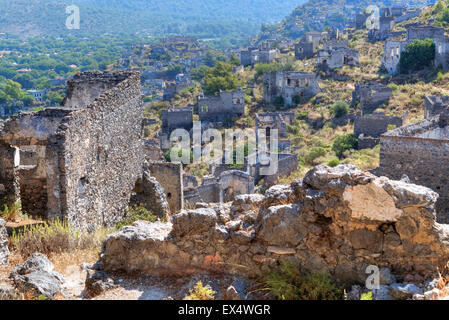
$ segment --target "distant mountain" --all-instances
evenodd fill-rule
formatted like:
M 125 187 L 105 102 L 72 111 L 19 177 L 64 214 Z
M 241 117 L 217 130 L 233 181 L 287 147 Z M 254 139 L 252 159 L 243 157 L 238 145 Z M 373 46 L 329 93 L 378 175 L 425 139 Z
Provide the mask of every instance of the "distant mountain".
M 193 34 L 198 36 L 215 38 L 227 35 L 248 36 L 258 31 L 262 23 L 271 24 L 278 22 L 294 8 L 305 0 L 167 0 L 37 0 L 0 0 L 0 32 L 4 32 L 24 36 L 49 34 L 54 35 L 60 35 L 70 33 L 146 33 L 154 35 L 179 34 Z M 66 5 L 74 4 L 80 6 L 81 27 L 79 31 L 70 31 L 66 29 L 65 22 L 68 15 L 65 11 Z

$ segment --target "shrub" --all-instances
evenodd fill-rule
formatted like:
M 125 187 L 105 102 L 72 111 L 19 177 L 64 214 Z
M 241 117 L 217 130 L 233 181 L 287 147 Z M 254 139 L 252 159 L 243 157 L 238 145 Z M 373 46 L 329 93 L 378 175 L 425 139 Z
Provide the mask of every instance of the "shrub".
M 399 69 L 401 73 L 405 73 L 411 71 L 415 71 L 431 65 L 435 57 L 435 45 L 432 39 L 428 38 L 424 40 L 415 40 L 406 46 L 406 51 L 401 54 L 399 65 Z
M 337 157 L 341 159 L 341 156 L 342 158 L 344 152 L 351 149 L 355 149 L 357 147 L 358 139 L 352 134 L 348 134 L 346 135 L 340 136 L 334 139 L 332 150 L 336 153 Z
M 331 114 L 335 117 L 337 118 L 342 117 L 348 114 L 349 110 L 349 104 L 344 101 L 338 101 L 332 106 L 331 110 Z
M 343 299 L 343 289 L 335 285 L 332 281 L 329 275 L 320 273 L 308 275 L 302 274 L 297 267 L 292 264 L 282 262 L 279 269 L 270 272 L 264 281 L 272 293 L 280 300 L 338 300 Z
M 392 89 L 393 92 L 398 90 L 398 88 L 399 88 L 397 84 L 393 83 L 391 83 L 387 85 Z
M 156 222 L 158 218 L 149 211 L 148 211 L 142 204 L 129 207 L 128 210 L 126 217 L 121 221 L 118 223 L 117 228 L 120 229 L 126 226 L 132 225 L 135 222 L 140 220 L 152 222 Z
M 313 163 L 317 158 L 325 156 L 327 152 L 326 151 L 324 148 L 320 147 L 313 147 L 306 156 L 305 158 L 305 162 L 310 165 L 314 164 Z
M 361 299 L 359 300 L 373 300 L 372 292 L 370 291 L 371 292 L 364 293 L 361 295 Z
M 184 298 L 184 300 L 214 300 L 216 292 L 212 290 L 210 286 L 209 285 L 203 286 L 202 281 L 199 281 L 194 287 L 194 288 L 189 290 L 189 295 Z
M 335 158 L 331 159 L 328 163 L 328 166 L 333 168 L 334 167 L 338 166 L 340 163 L 339 159 Z
M 22 214 L 22 210 L 21 201 L 17 201 L 9 207 L 7 204 L 4 204 L 3 210 L 0 210 L 0 217 L 8 221 L 16 221 Z
M 50 257 L 52 254 L 56 254 L 77 249 L 95 249 L 100 248 L 110 230 L 104 228 L 100 228 L 89 234 L 78 231 L 73 228 L 65 221 L 55 220 L 39 225 L 32 225 L 19 232 L 13 232 L 10 241 L 11 249 L 18 251 L 21 256 L 26 259 L 34 253 L 39 252 Z

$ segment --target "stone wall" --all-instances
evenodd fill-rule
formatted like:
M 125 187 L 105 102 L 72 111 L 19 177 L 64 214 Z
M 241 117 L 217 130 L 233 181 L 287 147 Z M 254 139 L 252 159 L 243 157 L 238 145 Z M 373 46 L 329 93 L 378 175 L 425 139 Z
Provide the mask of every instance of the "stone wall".
M 421 137 L 421 135 L 432 130 L 437 126 L 438 119 L 434 119 L 430 120 L 426 120 L 391 131 L 381 137 L 380 163 L 379 174 L 385 175 L 393 179 L 400 179 L 404 174 L 408 176 L 411 182 L 431 188 L 440 195 L 436 208 L 438 215 L 438 221 L 442 223 L 449 223 L 449 183 L 446 173 L 449 169 L 449 139 L 443 140 L 438 139 Z
M 138 222 L 109 237 L 105 244 L 101 261 L 105 270 L 168 276 L 184 276 L 189 274 L 214 272 L 255 278 L 278 266 L 280 260 L 285 260 L 298 266 L 302 271 L 312 273 L 329 272 L 333 278 L 352 284 L 356 282 L 365 283 L 367 266 L 389 267 L 394 275 L 403 276 L 411 274 L 426 279 L 432 279 L 447 262 L 449 257 L 449 227 L 435 222 L 434 204 L 437 198 L 436 193 L 424 187 L 376 177 L 368 173 L 363 173 L 354 167 L 340 165 L 333 169 L 323 166 L 319 166 L 308 172 L 303 180 L 296 180 L 290 185 L 273 186 L 265 195 L 239 195 L 233 203 L 182 212 L 166 223 L 154 223 Z
M 244 116 L 245 111 L 244 104 L 244 92 L 240 89 L 230 92 L 225 92 L 221 91 L 219 96 L 207 96 L 201 95 L 198 99 L 198 103 L 199 117 L 200 121 L 221 122 L 232 119 L 232 118 Z
M 141 177 L 144 158 L 142 137 L 143 109 L 141 95 L 140 72 L 122 72 L 112 73 L 88 72 L 75 76 L 69 83 L 68 97 L 73 96 L 71 90 L 77 91 L 77 84 L 89 83 L 98 81 L 105 82 L 109 81 L 115 85 L 104 92 L 91 104 L 85 109 L 72 111 L 62 122 L 47 156 L 51 156 L 51 151 L 56 152 L 58 164 L 56 175 L 60 177 L 59 182 L 52 185 L 49 193 L 60 194 L 60 214 L 81 229 L 90 229 L 100 225 L 112 226 L 123 218 L 137 179 Z
M 442 112 L 447 109 L 449 109 L 449 96 L 425 96 L 425 104 L 424 115 L 426 119 L 428 119 L 438 115 Z
M 276 97 L 282 97 L 286 105 L 291 105 L 294 97 L 297 96 L 309 98 L 315 95 L 321 91 L 315 74 L 302 72 L 274 72 L 270 73 L 264 74 L 263 79 L 264 88 L 263 89 L 263 95 L 265 103 L 273 103 Z
M 8 236 L 7 231 L 5 226 L 5 222 L 4 220 L 0 218 L 0 266 L 7 265 L 9 261 Z
M 193 124 L 193 108 L 189 107 L 181 108 L 163 110 L 161 115 L 162 125 L 162 131 L 169 134 L 173 131 L 177 129 L 184 129 L 188 131 L 192 130 Z
M 313 57 L 315 53 L 316 47 L 314 42 L 301 42 L 295 44 L 295 55 L 296 59 L 302 60 L 305 59 L 309 59 Z
M 182 175 L 183 171 L 182 164 L 178 163 L 156 162 L 150 161 L 148 165 L 152 177 L 153 177 L 161 184 L 164 189 L 170 208 L 172 215 L 178 212 L 184 208 L 183 187 L 183 180 Z
M 366 115 L 356 118 L 354 125 L 354 135 L 358 137 L 358 136 L 362 134 L 367 136 L 376 137 L 380 137 L 380 135 L 388 131 L 388 125 L 394 125 L 398 128 L 402 126 L 403 121 L 403 117 L 387 116 L 383 113 L 373 113 L 375 114 Z
M 264 178 L 264 186 L 269 187 L 274 185 L 278 183 L 278 179 L 282 177 L 289 176 L 293 172 L 298 169 L 298 154 L 279 154 L 278 163 L 278 170 L 276 174 L 268 176 L 262 177 L 260 178 Z
M 353 92 L 352 97 L 352 102 L 353 106 L 359 106 L 363 113 L 368 113 L 373 111 L 378 108 L 384 106 L 382 105 L 387 104 L 392 96 L 392 89 L 387 86 L 380 84 L 371 84 L 357 83 Z

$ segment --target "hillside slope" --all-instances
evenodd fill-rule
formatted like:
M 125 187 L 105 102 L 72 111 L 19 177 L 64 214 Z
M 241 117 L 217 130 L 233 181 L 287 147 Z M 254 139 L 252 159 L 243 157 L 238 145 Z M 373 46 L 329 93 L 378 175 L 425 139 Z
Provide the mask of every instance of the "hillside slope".
M 0 7 L 2 11 L 0 18 L 0 31 L 21 36 L 29 36 L 46 34 L 55 35 L 61 35 L 74 32 L 66 29 L 65 24 L 67 16 L 65 9 L 67 5 L 74 4 L 80 6 L 81 26 L 79 33 L 147 33 L 152 35 L 181 34 L 192 34 L 204 37 L 214 38 L 229 35 L 244 37 L 256 32 L 262 23 L 273 23 L 280 20 L 293 8 L 305 0 L 289 0 L 285 1 L 265 0 L 233 0 L 227 1 L 225 6 L 220 0 L 155 0 L 151 1 L 137 0 L 124 1 L 88 0 L 63 1 L 55 0 L 0 0 Z

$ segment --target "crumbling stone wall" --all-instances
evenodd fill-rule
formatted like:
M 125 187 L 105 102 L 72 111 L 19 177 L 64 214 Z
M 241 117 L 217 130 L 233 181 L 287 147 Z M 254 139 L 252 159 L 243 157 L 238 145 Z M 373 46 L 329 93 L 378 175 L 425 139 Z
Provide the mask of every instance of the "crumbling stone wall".
M 194 273 L 211 272 L 256 277 L 277 266 L 280 260 L 286 260 L 296 265 L 304 272 L 328 272 L 336 279 L 350 283 L 358 282 L 365 283 L 367 266 L 389 267 L 394 275 L 416 274 L 427 279 L 432 279 L 449 259 L 449 226 L 436 224 L 434 207 L 437 197 L 436 193 L 424 187 L 377 177 L 368 173 L 363 173 L 354 167 L 341 165 L 335 168 L 319 166 L 308 172 L 303 180 L 296 180 L 290 185 L 273 186 L 264 196 L 255 194 L 238 196 L 233 203 L 202 209 L 184 211 L 173 217 L 169 223 L 154 223 L 138 222 L 109 237 L 105 244 L 101 261 L 105 270 L 149 274 L 174 275 L 181 276 Z
M 177 129 L 184 129 L 188 131 L 192 130 L 193 124 L 193 107 L 186 107 L 184 108 L 174 108 L 167 110 L 163 110 L 161 115 L 162 125 L 162 131 L 169 134 L 173 131 Z
M 315 95 L 321 91 L 316 78 L 316 74 L 301 72 L 275 72 L 264 74 L 263 79 L 264 87 L 263 91 L 264 101 L 267 103 L 273 103 L 276 97 L 282 97 L 286 105 L 291 105 L 294 97 L 296 96 L 309 98 Z
M 0 218 L 0 266 L 5 265 L 7 265 L 9 261 L 9 255 L 10 255 L 8 247 L 8 236 L 7 231 L 5 226 L 5 222 L 4 220 Z
M 295 56 L 297 60 L 309 59 L 313 57 L 315 53 L 316 49 L 316 43 L 314 42 L 300 42 L 295 44 Z
M 275 175 L 263 176 L 260 178 L 264 178 L 264 186 L 269 187 L 274 185 L 278 183 L 278 179 L 282 177 L 289 176 L 293 172 L 298 169 L 298 158 L 297 154 L 287 154 L 278 154 L 278 169 Z M 260 173 L 260 168 L 259 171 Z
M 378 172 L 393 179 L 400 179 L 403 175 L 407 175 L 412 183 L 429 187 L 440 195 L 436 208 L 438 221 L 442 223 L 449 223 L 449 185 L 446 173 L 449 169 L 449 136 L 444 137 L 441 132 L 439 125 L 439 116 L 433 118 L 405 126 L 389 132 L 381 136 L 380 166 Z
M 390 87 L 380 84 L 371 84 L 357 83 L 353 92 L 352 97 L 352 106 L 358 106 L 364 112 L 371 112 L 389 102 L 389 101 L 392 96 L 392 90 Z
M 360 117 L 357 117 L 354 123 L 354 135 L 359 138 L 359 149 L 371 148 L 377 145 L 380 141 L 380 135 L 388 131 L 389 125 L 393 125 L 397 127 L 401 127 L 403 123 L 403 117 L 387 116 L 383 113 L 373 113 L 375 114 L 364 115 Z
M 86 82 L 111 82 L 114 86 L 100 94 L 94 102 L 82 110 L 71 111 L 68 116 L 64 118 L 53 141 L 59 164 L 57 168 L 60 178 L 59 185 L 54 185 L 51 191 L 61 195 L 60 200 L 61 214 L 77 227 L 90 229 L 100 225 L 113 225 L 122 219 L 129 202 L 131 193 L 135 186 L 137 179 L 141 176 L 144 158 L 142 137 L 143 109 L 141 95 L 140 72 L 119 72 L 115 73 L 87 72 L 75 76 L 69 83 L 68 97 L 73 96 L 70 92 L 71 88 L 77 88 L 77 84 L 82 85 Z
M 240 87 L 239 89 L 231 92 L 220 91 L 219 96 L 205 96 L 201 94 L 198 99 L 198 103 L 199 117 L 200 121 L 217 122 L 221 122 L 232 119 L 232 118 L 244 116 L 245 111 L 244 104 L 244 93 Z
M 426 119 L 428 119 L 438 115 L 442 112 L 447 109 L 449 109 L 449 96 L 425 96 L 425 104 L 424 115 Z
M 18 175 L 17 170 L 19 164 L 17 155 L 19 151 L 15 148 L 7 145 L 2 145 L 0 142 L 0 206 L 5 204 L 9 206 L 20 200 L 20 192 Z
M 151 173 L 151 176 L 155 178 L 162 186 L 165 192 L 170 208 L 172 214 L 176 213 L 184 208 L 183 187 L 183 180 L 182 176 L 183 172 L 182 163 L 175 163 L 159 162 L 151 161 L 148 163 L 148 167 Z

